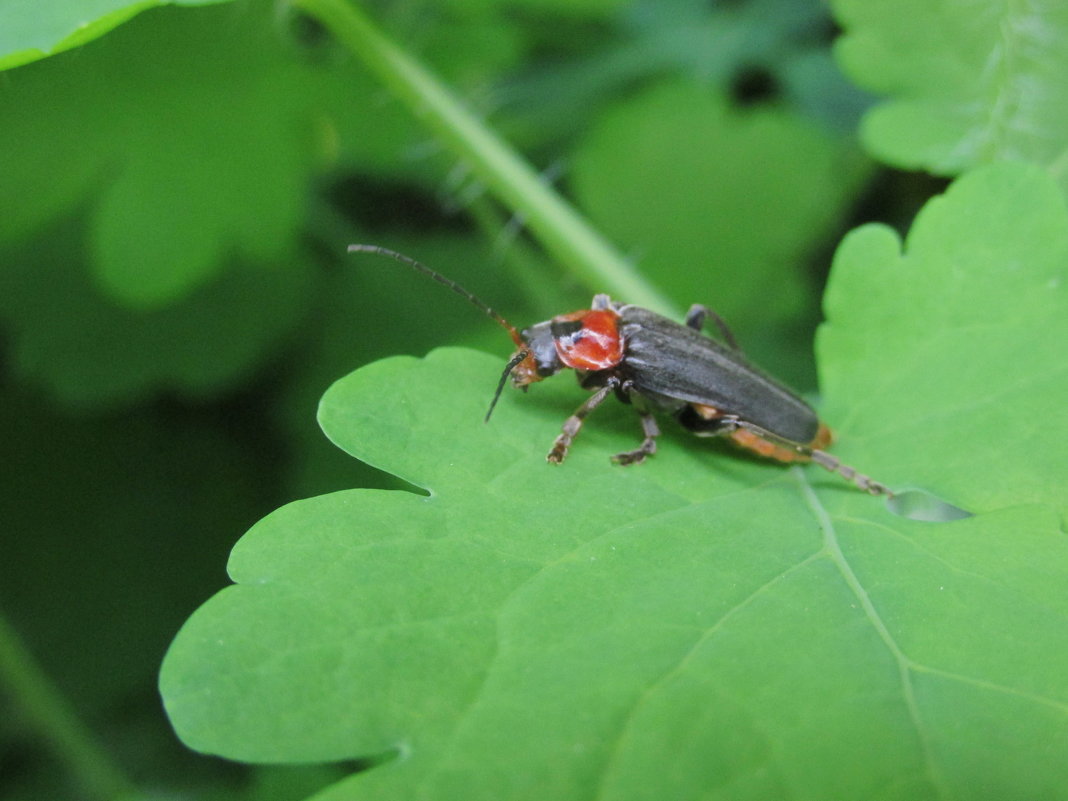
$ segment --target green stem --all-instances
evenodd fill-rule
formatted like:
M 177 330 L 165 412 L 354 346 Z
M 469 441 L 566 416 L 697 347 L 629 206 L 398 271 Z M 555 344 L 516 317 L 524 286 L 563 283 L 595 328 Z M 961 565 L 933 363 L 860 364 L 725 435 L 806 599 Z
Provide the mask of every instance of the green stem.
M 111 800 L 134 797 L 137 789 L 97 744 L 92 733 L 84 726 L 60 692 L 47 678 L 6 618 L 0 614 L 0 682 L 9 688 L 12 696 L 36 731 L 48 741 L 59 758 L 67 764 L 90 797 Z
M 503 204 L 520 215 L 533 234 L 554 257 L 575 273 L 593 291 L 606 291 L 620 299 L 668 313 L 673 312 L 673 304 L 642 277 L 566 202 L 539 178 L 535 171 L 459 102 L 444 85 L 402 49 L 390 42 L 362 12 L 344 0 L 292 0 L 292 4 L 320 21 L 373 72 L 457 155 Z

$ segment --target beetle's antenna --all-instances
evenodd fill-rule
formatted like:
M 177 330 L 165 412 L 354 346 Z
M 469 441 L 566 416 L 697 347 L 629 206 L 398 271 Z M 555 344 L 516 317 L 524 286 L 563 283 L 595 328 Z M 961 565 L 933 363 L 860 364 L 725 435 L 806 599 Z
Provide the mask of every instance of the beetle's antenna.
M 468 301 L 508 331 L 515 344 L 521 348 L 526 344 L 515 327 L 489 306 L 468 290 L 459 284 L 418 261 L 401 253 L 377 245 L 361 244 L 350 244 L 347 249 L 348 253 L 359 252 L 372 253 L 388 257 L 407 265 L 437 282 L 445 286 Z M 508 371 L 515 367 L 511 364 Z M 503 386 L 504 377 L 500 385 Z
M 483 422 L 488 422 L 502 393 L 504 387 L 509 376 L 516 366 L 528 356 L 529 352 L 525 350 L 520 350 L 510 360 L 502 374 L 489 408 Z

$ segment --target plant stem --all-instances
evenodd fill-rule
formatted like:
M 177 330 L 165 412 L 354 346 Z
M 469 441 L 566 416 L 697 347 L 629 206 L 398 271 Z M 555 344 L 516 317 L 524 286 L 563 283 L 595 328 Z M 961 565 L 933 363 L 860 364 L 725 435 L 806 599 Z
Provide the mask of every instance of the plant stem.
M 136 789 L 119 768 L 97 744 L 92 733 L 82 723 L 61 693 L 48 679 L 5 617 L 0 613 L 0 682 L 9 688 L 14 701 L 19 705 L 35 730 L 49 742 L 57 756 L 66 763 L 90 797 L 111 800 L 135 797 Z
M 387 39 L 362 12 L 345 0 L 292 0 L 293 5 L 320 21 L 356 56 L 455 153 L 506 207 L 519 214 L 544 247 L 593 291 L 607 291 L 619 299 L 671 314 L 674 305 L 642 277 L 618 253 L 519 156 L 462 105 L 440 81 L 402 49 Z

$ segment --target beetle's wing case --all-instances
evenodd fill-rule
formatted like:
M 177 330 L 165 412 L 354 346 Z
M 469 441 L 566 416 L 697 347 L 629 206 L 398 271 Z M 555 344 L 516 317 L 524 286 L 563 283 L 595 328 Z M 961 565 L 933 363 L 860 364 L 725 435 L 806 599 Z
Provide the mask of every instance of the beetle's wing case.
M 794 393 L 747 362 L 740 353 L 697 331 L 646 309 L 630 305 L 616 305 L 620 317 L 620 329 L 625 341 L 625 357 L 620 369 L 632 381 L 636 390 L 665 406 L 677 410 L 686 404 L 710 406 L 754 424 L 790 441 L 803 444 L 813 442 L 819 429 L 819 421 L 814 411 Z

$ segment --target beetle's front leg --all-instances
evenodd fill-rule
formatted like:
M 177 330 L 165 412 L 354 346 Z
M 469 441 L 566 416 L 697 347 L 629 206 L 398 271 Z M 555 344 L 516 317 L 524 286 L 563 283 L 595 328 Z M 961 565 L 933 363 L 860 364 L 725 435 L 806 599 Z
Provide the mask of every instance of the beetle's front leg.
M 612 377 L 580 406 L 565 422 L 561 433 L 556 439 L 552 448 L 547 456 L 547 461 L 558 464 L 563 461 L 573 440 L 581 428 L 585 417 L 604 401 L 616 388 L 620 383 L 618 378 Z

